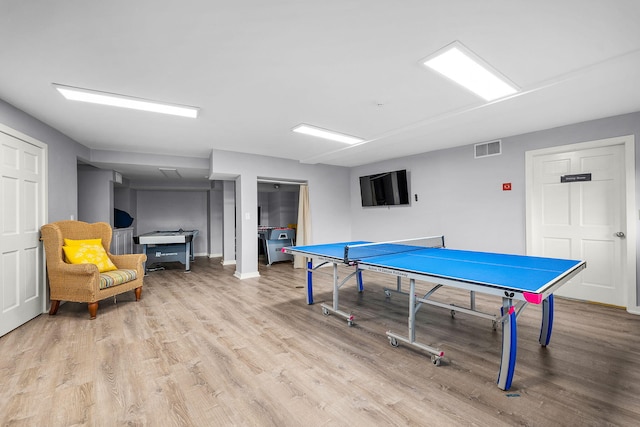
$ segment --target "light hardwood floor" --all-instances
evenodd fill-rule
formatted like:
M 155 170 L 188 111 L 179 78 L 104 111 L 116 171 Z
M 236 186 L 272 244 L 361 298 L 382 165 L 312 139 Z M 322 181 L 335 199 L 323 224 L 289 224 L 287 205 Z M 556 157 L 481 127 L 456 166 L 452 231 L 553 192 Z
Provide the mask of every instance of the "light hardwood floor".
M 315 275 L 316 305 L 305 305 L 305 271 L 293 269 L 289 262 L 260 267 L 261 278 L 240 281 L 232 276 L 235 266 L 222 267 L 219 259 L 198 258 L 187 274 L 178 263 L 146 277 L 141 301 L 135 302 L 133 292 L 101 303 L 96 320 L 89 321 L 86 304 L 63 303 L 56 316 L 42 315 L 0 339 L 0 424 L 4 426 L 136 426 L 365 426 L 382 425 L 571 426 L 638 425 L 640 421 L 640 318 L 614 308 L 557 299 L 554 334 L 549 347 L 543 348 L 537 343 L 540 309 L 530 305 L 519 318 L 517 367 L 511 391 L 500 391 L 496 385 L 500 354 L 500 331 L 493 331 L 490 321 L 458 314 L 454 319 L 442 308 L 424 307 L 418 312 L 418 340 L 445 350 L 445 359 L 440 367 L 432 365 L 427 354 L 404 345 L 393 349 L 384 335 L 387 329 L 406 334 L 407 298 L 400 295 L 384 296 L 383 286 L 395 286 L 394 279 L 365 271 L 365 292 L 359 295 L 353 282 L 341 289 L 341 308 L 356 315 L 353 328 L 336 315 L 324 316 L 318 302 L 331 301 L 330 277 Z M 452 290 L 440 292 L 440 301 L 467 303 L 467 295 Z M 478 308 L 493 312 L 499 308 L 499 299 L 478 297 Z

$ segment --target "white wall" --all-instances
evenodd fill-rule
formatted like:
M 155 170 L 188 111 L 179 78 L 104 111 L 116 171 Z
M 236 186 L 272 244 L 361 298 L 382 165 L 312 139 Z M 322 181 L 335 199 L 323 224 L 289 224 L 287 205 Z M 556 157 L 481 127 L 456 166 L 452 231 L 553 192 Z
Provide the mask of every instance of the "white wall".
M 208 256 L 207 244 L 209 229 L 207 221 L 208 196 L 206 191 L 171 191 L 137 190 L 137 234 L 161 230 L 191 230 L 195 229 L 199 230 L 199 234 L 194 241 L 194 252 L 196 256 Z

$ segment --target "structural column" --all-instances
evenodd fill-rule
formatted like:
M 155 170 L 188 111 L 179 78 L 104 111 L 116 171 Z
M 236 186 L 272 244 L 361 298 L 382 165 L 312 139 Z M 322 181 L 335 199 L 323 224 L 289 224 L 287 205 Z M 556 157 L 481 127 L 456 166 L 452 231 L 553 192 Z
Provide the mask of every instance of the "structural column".
M 257 218 L 257 175 L 244 174 L 236 178 L 235 184 L 236 194 L 236 242 L 237 248 L 236 271 L 233 276 L 243 279 L 259 276 L 258 267 L 258 242 L 257 231 L 258 227 Z
M 223 254 L 222 265 L 229 265 L 236 264 L 236 235 L 235 224 L 236 220 L 235 215 L 235 181 L 225 180 L 223 183 Z

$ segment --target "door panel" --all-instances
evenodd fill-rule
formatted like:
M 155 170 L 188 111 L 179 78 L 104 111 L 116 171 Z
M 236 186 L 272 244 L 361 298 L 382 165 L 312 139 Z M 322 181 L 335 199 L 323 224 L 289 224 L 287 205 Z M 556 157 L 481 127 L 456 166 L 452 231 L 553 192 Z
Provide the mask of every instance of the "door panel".
M 31 319 L 42 313 L 44 305 L 44 286 L 42 250 L 39 240 L 39 227 L 43 223 L 44 211 L 44 154 L 42 148 L 0 131 L 0 198 L 2 202 L 0 212 L 0 336 L 5 334 Z
M 616 275 L 614 271 L 607 267 L 615 264 L 614 258 L 616 251 L 615 242 L 611 241 L 591 240 L 584 240 L 582 243 L 582 251 L 586 259 L 599 260 L 599 262 L 590 263 L 589 267 L 590 271 L 588 276 L 589 280 L 588 285 L 592 287 L 607 291 L 617 292 L 616 279 Z
M 626 221 L 625 213 L 624 148 L 621 144 L 602 147 L 548 154 L 537 155 L 533 159 L 533 177 L 531 203 L 532 236 L 531 255 L 536 255 L 587 260 L 587 269 L 558 291 L 558 295 L 622 306 L 626 305 L 626 290 L 621 274 L 625 267 L 623 254 L 624 242 L 614 234 L 621 230 Z M 562 176 L 591 173 L 591 181 L 560 182 Z
M 566 186 L 553 183 L 545 185 L 542 189 L 543 193 L 543 223 L 548 226 L 557 225 L 568 226 L 570 223 L 570 215 L 571 211 L 569 201 L 569 188 Z

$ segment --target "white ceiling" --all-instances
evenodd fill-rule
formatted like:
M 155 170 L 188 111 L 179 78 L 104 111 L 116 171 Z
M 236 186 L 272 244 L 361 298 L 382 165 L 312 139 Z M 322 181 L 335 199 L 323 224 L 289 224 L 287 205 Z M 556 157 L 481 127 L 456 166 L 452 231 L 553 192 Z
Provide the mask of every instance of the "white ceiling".
M 71 0 L 0 0 L 0 98 L 93 149 L 207 158 L 212 148 L 294 159 L 302 162 L 352 166 L 455 146 L 468 144 L 640 110 L 640 0 L 466 0 L 446 1 L 424 0 L 226 0 L 119 0 L 101 1 Z M 490 104 L 421 66 L 420 60 L 457 39 L 523 89 L 519 95 Z M 66 101 L 52 86 L 52 82 L 202 108 L 196 120 Z M 353 147 L 290 132 L 298 123 L 306 123 L 366 138 L 366 143 Z

